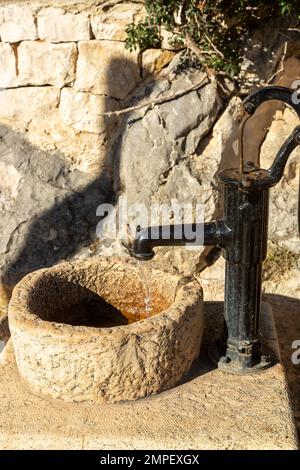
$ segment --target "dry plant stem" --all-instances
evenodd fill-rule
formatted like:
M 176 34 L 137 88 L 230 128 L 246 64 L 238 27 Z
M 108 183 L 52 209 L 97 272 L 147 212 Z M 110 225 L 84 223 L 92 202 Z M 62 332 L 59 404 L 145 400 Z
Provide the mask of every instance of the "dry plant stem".
M 185 33 L 185 37 L 186 43 L 187 48 L 191 50 L 202 64 L 204 65 L 205 59 L 201 50 L 198 46 L 197 44 L 191 36 L 187 33 Z
M 284 63 L 287 55 L 288 43 L 289 42 L 285 41 L 284 49 L 282 58 L 281 59 L 280 64 L 280 68 L 270 77 L 266 83 L 266 85 L 268 85 L 273 81 L 275 77 L 284 72 Z
M 215 52 L 219 55 L 224 59 L 224 54 L 218 49 L 217 48 L 214 44 L 210 38 L 206 33 L 205 36 L 207 40 Z
M 187 93 L 195 90 L 208 83 L 209 81 L 208 76 L 204 75 L 200 81 L 186 88 L 175 93 L 146 102 L 139 105 L 130 107 L 115 111 L 102 113 L 98 113 L 98 116 L 107 116 L 120 115 L 135 111 L 147 107 L 152 107 L 159 104 L 175 99 L 182 96 Z

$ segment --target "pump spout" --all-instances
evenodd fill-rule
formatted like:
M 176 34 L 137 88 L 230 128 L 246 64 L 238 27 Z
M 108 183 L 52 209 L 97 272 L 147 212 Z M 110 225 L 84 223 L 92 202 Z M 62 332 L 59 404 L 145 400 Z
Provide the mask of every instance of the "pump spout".
M 216 245 L 222 247 L 227 246 L 231 240 L 231 231 L 222 220 L 201 224 L 188 224 L 170 225 L 149 227 L 138 231 L 132 247 L 132 255 L 139 259 L 148 260 L 152 258 L 155 254 L 153 248 L 157 246 L 178 246 L 193 245 L 203 246 Z

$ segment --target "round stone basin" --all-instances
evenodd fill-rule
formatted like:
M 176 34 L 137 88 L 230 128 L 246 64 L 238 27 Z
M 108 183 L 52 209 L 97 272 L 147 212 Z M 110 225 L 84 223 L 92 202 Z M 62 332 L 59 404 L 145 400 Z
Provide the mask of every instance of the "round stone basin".
M 182 379 L 199 353 L 203 327 L 203 304 L 202 289 L 194 278 L 184 278 L 147 267 L 147 283 L 150 287 L 151 299 L 150 307 L 145 304 L 146 289 L 140 275 L 140 262 L 113 258 L 93 258 L 84 262 L 65 263 L 29 274 L 15 287 L 9 307 L 9 321 L 17 364 L 21 375 L 28 382 L 35 393 L 69 401 L 88 401 L 96 404 L 137 399 L 173 387 Z

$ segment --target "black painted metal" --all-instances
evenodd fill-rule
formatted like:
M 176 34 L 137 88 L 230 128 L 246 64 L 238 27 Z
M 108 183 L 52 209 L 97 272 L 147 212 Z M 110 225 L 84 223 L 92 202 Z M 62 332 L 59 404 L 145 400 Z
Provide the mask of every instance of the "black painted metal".
M 269 192 L 270 188 L 279 182 L 283 174 L 288 157 L 300 143 L 300 125 L 286 141 L 279 151 L 270 169 L 266 170 L 257 168 L 252 165 L 244 166 L 242 173 L 239 169 L 231 169 L 223 171 L 219 174 L 219 181 L 224 189 L 224 220 L 204 224 L 202 240 L 196 239 L 188 240 L 183 235 L 183 225 L 171 226 L 170 238 L 166 239 L 163 235 L 165 227 L 158 227 L 154 228 L 155 238 L 150 227 L 139 232 L 133 246 L 133 255 L 139 258 L 148 259 L 154 256 L 153 247 L 160 245 L 185 245 L 187 241 L 205 245 L 217 245 L 222 247 L 226 263 L 224 313 L 227 329 L 227 343 L 225 356 L 219 361 L 219 367 L 226 371 L 234 373 L 243 373 L 259 371 L 268 367 L 271 363 L 262 356 L 259 332 L 259 323 L 261 304 L 262 272 L 262 266 L 267 254 L 268 224 Z M 253 114 L 259 105 L 268 100 L 280 100 L 291 106 L 300 115 L 300 105 L 293 102 L 293 90 L 281 87 L 267 87 L 250 95 L 244 102 L 245 108 L 249 114 Z M 189 228 L 195 230 L 195 224 Z
M 274 86 L 270 86 L 258 90 L 252 93 L 245 99 L 243 104 L 246 112 L 251 115 L 255 113 L 256 109 L 264 102 L 272 100 L 276 100 L 284 102 L 295 110 L 300 119 L 300 103 L 298 103 L 299 97 L 296 91 L 285 87 Z
M 222 220 L 208 223 L 202 224 L 192 224 L 164 226 L 159 226 L 149 227 L 139 231 L 133 245 L 133 253 L 136 258 L 139 258 L 144 260 L 153 258 L 154 254 L 153 248 L 157 246 L 183 246 L 189 243 L 208 246 L 211 245 L 225 246 L 231 241 L 231 232 Z

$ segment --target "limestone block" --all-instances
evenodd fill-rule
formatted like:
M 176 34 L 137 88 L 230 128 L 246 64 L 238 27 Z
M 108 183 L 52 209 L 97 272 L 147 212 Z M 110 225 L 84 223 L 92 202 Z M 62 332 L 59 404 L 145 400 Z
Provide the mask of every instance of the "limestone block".
M 158 72 L 164 67 L 171 62 L 175 54 L 173 51 L 158 49 L 149 49 L 144 51 L 142 55 L 143 76 L 154 73 Z
M 120 99 L 124 99 L 135 87 L 139 79 L 139 69 L 137 64 L 138 54 L 137 52 L 130 53 L 125 47 L 123 43 L 115 41 L 98 41 L 84 41 L 79 43 L 79 54 L 77 66 L 77 76 L 74 87 L 79 91 L 89 91 L 96 94 L 101 94 Z
M 32 12 L 28 5 L 21 6 L 14 4 L 9 5 L 0 7 L 0 36 L 2 41 L 7 42 L 15 43 L 24 40 L 33 40 L 37 38 L 36 26 Z
M 13 48 L 10 44 L 0 42 L 0 88 L 12 87 L 17 85 L 16 64 L 15 54 Z
M 0 120 L 3 122 L 15 123 L 17 121 L 28 122 L 38 115 L 44 115 L 57 107 L 59 102 L 59 89 L 54 87 L 22 87 L 14 89 L 9 89 L 0 91 Z
M 147 276 L 151 291 L 151 303 L 148 311 L 143 291 L 147 293 L 136 262 L 115 258 L 94 257 L 90 260 L 73 263 L 63 263 L 53 268 L 40 270 L 25 277 L 14 290 L 9 309 L 9 320 L 19 371 L 35 392 L 71 402 L 89 402 L 97 404 L 127 400 L 133 400 L 169 389 L 179 382 L 188 371 L 199 354 L 203 328 L 203 298 L 201 286 L 195 279 L 189 279 L 152 269 L 148 271 Z M 93 301 L 94 317 L 78 307 Z M 107 305 L 114 309 L 108 315 Z
M 40 39 L 52 42 L 65 42 L 72 41 L 87 40 L 91 38 L 90 29 L 90 21 L 87 13 L 81 12 L 76 14 L 72 13 L 66 13 L 63 9 L 50 7 L 41 10 L 38 15 L 37 19 L 38 29 L 38 35 Z
M 130 23 L 137 22 L 143 18 L 145 11 L 143 5 L 136 4 L 128 2 L 124 2 L 114 6 L 106 12 L 101 12 L 91 18 L 91 24 L 93 33 L 96 39 L 103 40 L 110 40 L 125 41 L 127 36 L 126 29 Z
M 20 85 L 53 85 L 60 87 L 75 80 L 75 73 L 77 54 L 77 48 L 74 43 L 62 44 L 53 44 L 45 42 L 35 41 L 26 41 L 21 43 L 18 49 L 18 59 L 19 81 Z
M 100 114 L 118 109 L 118 105 L 116 101 L 110 98 L 103 96 L 99 96 L 84 92 L 76 92 L 75 90 L 68 88 L 64 88 L 61 93 L 60 110 L 61 119 L 67 125 L 72 127 L 78 131 L 83 131 L 97 133 L 101 133 L 106 131 L 106 120 L 104 116 Z

